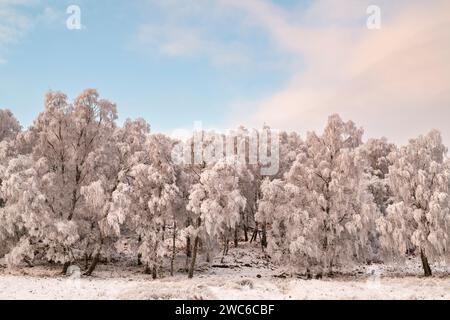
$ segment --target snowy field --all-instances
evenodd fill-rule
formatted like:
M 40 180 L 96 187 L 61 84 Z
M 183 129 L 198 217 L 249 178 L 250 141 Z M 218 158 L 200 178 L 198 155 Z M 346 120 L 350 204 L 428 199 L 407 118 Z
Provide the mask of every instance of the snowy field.
M 419 279 L 410 277 L 398 278 L 384 278 L 377 282 L 364 280 L 276 280 L 268 278 L 256 279 L 245 277 L 240 278 L 235 276 L 204 276 L 191 281 L 183 277 L 169 278 L 155 281 L 140 279 L 103 279 L 99 278 L 83 279 L 75 281 L 62 278 L 54 278 L 2 275 L 0 279 L 0 299 L 85 299 L 89 300 L 94 299 L 229 299 L 233 300 L 258 299 L 450 299 L 450 279 L 446 278 Z
M 422 278 L 419 261 L 412 259 L 401 267 L 397 266 L 374 265 L 359 268 L 347 273 L 330 278 L 307 280 L 289 277 L 285 278 L 282 271 L 272 265 L 257 251 L 253 253 L 242 249 L 233 249 L 224 262 L 227 268 L 223 268 L 219 259 L 210 264 L 200 263 L 194 279 L 188 280 L 185 274 L 178 273 L 174 278 L 167 274 L 163 279 L 152 280 L 151 276 L 142 274 L 142 269 L 135 266 L 128 266 L 125 271 L 123 266 L 101 265 L 93 277 L 79 277 L 76 271 L 72 276 L 63 277 L 58 274 L 61 269 L 39 266 L 18 271 L 4 269 L 0 269 L 0 299 L 153 299 L 228 299 L 232 300 L 259 299 L 450 299 L 450 277 L 445 275 L 447 268 L 443 266 L 434 266 L 435 274 L 432 278 Z

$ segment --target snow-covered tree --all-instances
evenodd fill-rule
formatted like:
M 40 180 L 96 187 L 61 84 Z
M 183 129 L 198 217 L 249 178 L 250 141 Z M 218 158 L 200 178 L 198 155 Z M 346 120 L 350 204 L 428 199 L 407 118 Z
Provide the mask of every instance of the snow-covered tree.
M 129 200 L 122 209 L 129 217 L 130 228 L 132 228 L 140 240 L 138 251 L 142 261 L 146 266 L 146 272 L 151 272 L 154 278 L 156 278 L 159 270 L 163 265 L 163 259 L 171 254 L 169 248 L 165 241 L 166 228 L 169 224 L 173 224 L 173 212 L 178 194 L 178 189 L 176 183 L 176 173 L 171 157 L 172 140 L 160 134 L 150 136 L 146 143 L 140 158 L 127 175 L 128 176 L 130 192 L 128 192 Z
M 187 207 L 189 200 L 190 191 L 193 185 L 199 182 L 201 172 L 206 165 L 196 165 L 190 161 L 187 163 L 180 163 L 175 165 L 175 171 L 178 191 L 179 196 L 176 203 L 179 221 L 177 226 L 178 230 L 184 234 L 185 238 L 185 242 L 186 264 L 185 268 L 187 271 L 192 255 L 192 243 L 190 231 L 192 227 L 195 216 Z
M 6 165 L 0 167 L 0 171 L 2 182 L 0 186 L 0 193 L 4 202 L 0 210 L 0 256 L 7 254 L 21 241 L 21 238 L 27 234 L 27 229 L 25 224 L 27 220 L 24 212 L 26 211 L 28 200 L 36 191 L 34 181 L 36 175 L 32 169 L 32 162 L 29 156 L 16 156 L 8 161 Z
M 269 126 L 264 126 L 262 130 L 248 130 L 241 126 L 237 131 L 238 144 L 238 149 L 244 150 L 245 157 L 241 161 L 246 164 L 251 175 L 251 179 L 243 183 L 242 192 L 246 199 L 247 203 L 243 218 L 245 240 L 247 240 L 247 228 L 253 228 L 253 233 L 249 241 L 256 240 L 259 233 L 263 250 L 267 246 L 266 227 L 266 222 L 262 221 L 256 221 L 255 217 L 262 197 L 261 186 L 265 180 L 271 180 L 281 178 L 289 169 L 295 159 L 300 147 L 303 143 L 298 134 L 294 133 L 280 132 L 282 133 L 274 132 Z M 278 167 L 278 170 L 269 175 L 265 174 L 264 168 L 268 166 Z
M 183 143 L 177 142 L 177 148 L 172 149 L 172 156 L 177 159 L 177 164 L 175 167 L 177 174 L 177 185 L 179 192 L 178 212 L 179 210 L 180 224 L 185 227 L 180 229 L 180 233 L 183 233 L 186 238 L 186 269 L 189 269 L 189 265 L 192 265 L 192 257 L 193 241 L 195 237 L 195 230 L 197 223 L 197 215 L 190 210 L 188 206 L 190 194 L 192 187 L 199 183 L 202 172 L 213 167 L 218 159 L 225 157 L 225 150 L 224 146 L 225 139 L 224 135 L 212 131 L 200 130 L 193 131 L 193 136 Z M 206 248 L 211 244 L 204 240 Z M 207 261 L 211 257 L 207 254 Z
M 302 150 L 304 146 L 304 142 L 301 138 L 296 132 L 291 132 L 289 133 L 284 131 L 280 133 L 280 156 L 279 154 L 280 168 L 278 174 L 270 178 L 275 179 L 277 178 L 281 180 L 284 176 L 290 169 L 292 165 L 295 161 L 297 156 Z
M 16 154 L 16 143 L 15 139 L 21 130 L 21 126 L 10 110 L 4 110 L 0 109 L 0 168 L 7 166 L 8 161 Z M 0 208 L 4 206 L 5 199 L 0 197 Z M 0 178 L 0 186 L 2 182 L 1 175 Z
M 388 253 L 395 256 L 403 256 L 411 252 L 420 254 L 425 276 L 430 276 L 432 272 L 428 260 L 448 259 L 449 255 L 450 235 L 449 188 L 450 170 L 446 158 L 447 148 L 443 145 L 441 136 L 438 131 L 432 131 L 428 135 L 419 137 L 410 141 L 408 145 L 392 153 L 389 158 L 392 163 L 389 169 L 388 179 L 390 189 L 393 194 L 393 203 L 388 207 L 386 217 L 379 218 L 377 222 L 378 229 L 381 233 L 381 243 Z
M 265 209 L 260 209 L 261 202 L 267 204 L 263 190 L 269 191 L 266 188 L 270 181 L 283 178 L 289 171 L 296 159 L 298 154 L 304 150 L 305 144 L 298 134 L 294 132 L 288 133 L 284 131 L 280 133 L 279 140 L 280 145 L 278 158 L 279 164 L 279 170 L 277 174 L 270 176 L 263 176 L 257 172 L 253 171 L 257 177 L 256 181 L 258 182 L 253 185 L 257 188 L 256 193 L 256 203 L 255 212 L 257 213 L 256 226 L 256 232 L 257 230 L 258 224 L 262 225 L 261 229 L 261 242 L 263 249 L 268 246 L 266 233 L 267 223 L 271 222 L 270 212 L 263 213 Z M 270 130 L 267 126 L 264 130 Z M 276 180 L 275 185 L 279 184 Z M 253 236 L 257 236 L 255 232 Z M 261 165 L 256 166 L 260 167 Z
M 24 218 L 30 221 L 24 222 L 28 227 L 28 243 L 44 250 L 46 259 L 50 261 L 64 263 L 66 269 L 70 262 L 75 261 L 83 255 L 92 223 L 84 200 L 81 195 L 81 188 L 90 184 L 96 176 L 97 166 L 93 162 L 96 152 L 102 149 L 102 145 L 107 142 L 115 127 L 116 111 L 115 105 L 105 100 L 100 100 L 95 90 L 88 89 L 75 99 L 74 104 L 69 104 L 65 95 L 57 92 L 51 92 L 47 94 L 44 112 L 40 114 L 29 133 L 37 137 L 27 139 L 36 142 L 30 154 L 33 161 L 31 171 L 35 174 L 33 184 L 36 195 L 25 202 Z M 15 254 L 19 255 L 18 250 L 13 250 Z
M 51 92 L 46 95 L 45 109 L 27 130 L 23 130 L 10 111 L 0 109 L 0 255 L 11 266 L 32 265 L 37 262 L 62 263 L 65 271 L 70 264 L 85 263 L 85 275 L 90 275 L 100 261 L 133 256 L 156 278 L 168 265 L 173 276 L 175 259 L 185 239 L 187 276 L 192 277 L 200 249 L 209 261 L 219 247 L 226 254 L 231 240 L 237 246 L 243 231 L 245 241 L 259 239 L 273 261 L 298 271 L 323 273 L 345 264 L 365 262 L 380 253 L 396 258 L 414 254 L 420 256 L 425 275 L 431 275 L 430 261 L 449 260 L 450 228 L 450 162 L 439 132 L 435 131 L 410 141 L 406 147 L 398 148 L 383 138 L 362 142 L 363 131 L 352 122 L 345 122 L 337 115 L 331 116 L 323 134 L 309 133 L 304 142 L 297 133 L 277 132 L 266 126 L 262 130 L 248 130 L 242 127 L 224 134 L 203 130 L 195 132 L 178 154 L 178 142 L 162 134 L 150 135 L 150 127 L 143 119 L 127 120 L 121 127 L 116 124 L 117 113 L 115 104 L 100 98 L 95 90 L 87 89 L 72 102 L 61 92 Z
M 15 138 L 17 134 L 21 131 L 21 127 L 19 123 L 10 110 L 6 109 L 7 110 L 0 109 L 0 142 L 1 142 L 5 140 L 11 140 Z
M 198 246 L 200 239 L 207 241 L 211 239 L 219 239 L 223 241 L 224 253 L 225 255 L 228 248 L 228 242 L 233 236 L 233 232 L 240 222 L 241 216 L 241 212 L 245 209 L 246 201 L 240 189 L 240 179 L 248 174 L 245 166 L 234 157 L 220 160 L 211 168 L 204 171 L 201 175 L 199 183 L 192 187 L 189 199 L 188 209 L 192 211 L 196 216 L 194 228 L 192 232 L 194 235 L 194 243 L 193 256 L 189 273 L 189 277 L 192 278 L 196 260 Z
M 373 196 L 375 202 L 381 214 L 386 214 L 386 210 L 390 200 L 391 196 L 387 179 L 387 176 L 391 162 L 388 157 L 397 147 L 393 144 L 388 142 L 386 138 L 379 139 L 370 139 L 363 145 L 360 148 L 361 155 L 367 163 L 366 168 L 369 180 L 369 189 Z
M 283 180 L 277 179 L 273 180 L 265 179 L 261 186 L 261 198 L 258 204 L 258 210 L 256 216 L 257 221 L 264 221 L 269 224 L 269 235 L 268 250 L 273 261 L 283 264 L 297 265 L 300 260 L 300 264 L 305 258 L 305 255 L 290 254 L 289 247 L 291 243 L 298 237 L 299 227 L 303 228 L 308 222 L 308 214 L 305 209 L 306 207 L 304 193 L 302 189 L 287 183 Z
M 9 252 L 20 240 L 25 231 L 24 221 L 21 215 L 22 209 L 19 202 L 23 204 L 22 200 L 24 192 L 31 188 L 24 181 L 26 179 L 21 179 L 21 175 L 29 175 L 31 172 L 23 173 L 32 166 L 30 159 L 21 155 L 25 154 L 25 142 L 27 134 L 21 132 L 21 126 L 10 110 L 0 110 L 0 257 Z
M 364 178 L 362 163 L 355 150 L 361 143 L 362 131 L 351 122 L 343 122 L 338 115 L 330 117 L 324 132 L 321 136 L 309 133 L 303 149 L 287 174 L 285 184 L 281 181 L 266 182 L 262 189 L 263 199 L 256 219 L 268 221 L 271 226 L 269 248 L 269 252 L 281 260 L 295 261 L 297 267 L 308 270 L 316 267 L 320 271 L 331 271 L 337 264 L 365 259 L 370 253 L 369 236 L 372 226 L 374 206 Z
M 106 143 L 96 152 L 92 154 L 92 159 L 90 163 L 95 164 L 95 175 L 91 184 L 81 188 L 81 194 L 85 197 L 88 216 L 91 223 L 91 229 L 87 236 L 87 247 L 86 258 L 92 255 L 92 261 L 85 274 L 90 275 L 94 270 L 101 256 L 108 257 L 116 250 L 115 242 L 121 233 L 120 229 L 126 218 L 123 208 L 130 205 L 128 194 L 130 189 L 127 183 L 127 176 L 144 151 L 146 141 L 150 131 L 149 125 L 141 118 L 135 121 L 127 120 L 121 128 L 117 128 Z

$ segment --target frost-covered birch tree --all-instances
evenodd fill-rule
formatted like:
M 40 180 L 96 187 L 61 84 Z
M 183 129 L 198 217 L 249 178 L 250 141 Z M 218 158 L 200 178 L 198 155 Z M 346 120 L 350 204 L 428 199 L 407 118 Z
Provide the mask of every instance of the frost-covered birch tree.
M 389 157 L 392 164 L 389 169 L 388 180 L 390 189 L 393 194 L 393 203 L 388 207 L 386 217 L 381 217 L 377 222 L 378 229 L 381 233 L 381 243 L 388 254 L 400 257 L 412 252 L 420 255 L 425 276 L 431 276 L 432 272 L 429 264 L 429 260 L 449 259 L 450 232 L 449 187 L 450 169 L 447 160 L 447 148 L 443 145 L 441 136 L 438 131 L 433 131 L 426 135 L 410 140 L 409 144 L 392 153 Z
M 250 184 L 243 190 L 247 201 L 246 211 L 250 211 L 247 215 L 248 220 L 253 223 L 253 233 L 249 242 L 255 241 L 259 233 L 261 243 L 263 250 L 267 245 L 267 222 L 263 220 L 261 214 L 257 220 L 256 216 L 260 202 L 263 196 L 261 192 L 262 184 L 267 180 L 281 179 L 290 168 L 296 157 L 303 143 L 299 135 L 294 132 L 289 133 L 284 131 L 275 135 L 270 127 L 264 126 L 262 130 L 248 130 L 241 127 L 240 131 L 244 130 L 244 134 L 249 138 L 240 140 L 245 144 L 245 148 L 248 152 L 246 160 L 247 166 L 253 178 Z M 270 175 L 265 175 L 263 168 L 268 165 L 267 160 L 269 157 L 271 161 L 277 161 L 278 171 Z
M 0 209 L 0 257 L 8 253 L 7 260 L 10 265 L 13 265 L 15 261 L 21 262 L 27 259 L 31 259 L 35 256 L 31 252 L 28 237 L 28 228 L 31 223 L 27 213 L 28 203 L 34 196 L 39 194 L 36 188 L 35 180 L 36 174 L 32 168 L 33 164 L 31 158 L 27 156 L 19 155 L 9 160 L 6 166 L 2 166 L 0 171 L 1 175 L 2 183 L 0 187 L 0 193 L 3 200 L 4 198 L 4 204 Z M 18 254 L 11 252 L 16 246 L 20 248 L 15 250 Z
M 7 110 L 0 109 L 0 168 L 7 166 L 8 162 L 16 153 L 16 138 L 21 130 L 21 126 L 10 110 L 6 109 Z M 5 199 L 0 197 L 0 208 L 4 206 Z M 0 176 L 0 186 L 2 182 L 2 180 Z
M 173 150 L 172 156 L 180 160 L 176 167 L 177 175 L 177 183 L 180 197 L 179 206 L 180 213 L 184 214 L 184 218 L 181 216 L 182 223 L 184 227 L 179 229 L 186 238 L 186 269 L 189 270 L 189 266 L 192 265 L 192 254 L 194 242 L 196 235 L 197 215 L 189 209 L 188 202 L 189 204 L 190 193 L 193 186 L 199 183 L 201 175 L 204 171 L 213 167 L 218 159 L 225 157 L 224 140 L 224 136 L 213 131 L 199 130 L 193 132 L 193 136 L 183 143 L 178 142 L 183 148 L 177 148 Z M 204 239 L 203 245 L 207 248 L 207 253 L 206 257 L 209 262 L 210 257 L 209 252 L 211 245 L 208 239 Z
M 36 142 L 31 151 L 32 167 L 27 173 L 34 172 L 33 182 L 35 197 L 28 199 L 24 196 L 21 200 L 25 206 L 24 217 L 28 226 L 28 243 L 45 252 L 45 258 L 50 261 L 64 263 L 64 273 L 70 263 L 75 261 L 83 255 L 87 237 L 90 230 L 91 222 L 81 195 L 81 188 L 91 183 L 97 169 L 92 162 L 94 155 L 108 139 L 115 126 L 116 112 L 115 105 L 105 100 L 100 100 L 96 90 L 88 89 L 78 96 L 72 104 L 68 103 L 66 95 L 56 92 L 50 92 L 46 97 L 45 110 L 39 116 L 28 132 L 36 137 L 30 139 Z
M 175 168 L 170 157 L 173 141 L 161 134 L 149 136 L 143 151 L 141 157 L 131 169 L 128 176 L 130 192 L 128 192 L 129 200 L 122 209 L 129 215 L 129 219 L 130 227 L 135 233 L 140 240 L 137 251 L 146 267 L 146 272 L 151 272 L 153 277 L 156 278 L 161 267 L 163 266 L 164 258 L 170 256 L 170 250 L 165 241 L 166 229 L 169 224 L 173 224 L 173 213 L 178 195 L 178 189 L 176 183 L 176 175 Z
M 126 215 L 125 207 L 130 206 L 128 195 L 130 191 L 127 179 L 132 167 L 137 164 L 144 150 L 151 127 L 142 119 L 134 120 L 126 120 L 122 128 L 117 128 L 107 141 L 97 152 L 93 153 L 90 163 L 94 165 L 93 170 L 95 176 L 92 183 L 81 188 L 81 194 L 85 198 L 87 211 L 91 225 L 91 230 L 87 234 L 86 260 L 92 256 L 92 261 L 86 271 L 86 275 L 92 274 L 101 256 L 110 257 L 116 250 L 115 244 L 121 234 L 121 226 L 125 223 Z
M 385 215 L 391 197 L 391 193 L 389 187 L 387 177 L 391 163 L 389 156 L 397 147 L 393 144 L 388 142 L 386 138 L 379 139 L 369 139 L 365 144 L 360 147 L 360 151 L 361 155 L 367 163 L 365 166 L 369 181 L 369 189 L 381 214 Z
M 266 182 L 263 188 L 263 198 L 258 215 L 258 219 L 269 219 L 271 227 L 270 234 L 271 247 L 269 251 L 281 260 L 286 259 L 296 262 L 298 267 L 306 271 L 314 269 L 331 272 L 333 267 L 346 262 L 361 261 L 369 255 L 369 235 L 373 226 L 373 218 L 374 206 L 363 175 L 363 168 L 355 150 L 361 143 L 362 131 L 351 122 L 343 122 L 337 115 L 330 117 L 324 132 L 319 136 L 314 133 L 309 133 L 304 147 L 297 157 L 286 177 L 285 182 L 276 180 L 271 183 Z
M 234 157 L 219 160 L 212 168 L 206 170 L 201 174 L 200 181 L 192 187 L 189 199 L 188 209 L 192 211 L 196 216 L 193 233 L 194 234 L 193 255 L 191 265 L 189 271 L 189 278 L 193 277 L 199 241 L 208 241 L 212 238 L 222 240 L 223 246 L 223 254 L 227 253 L 229 240 L 233 237 L 233 230 L 238 226 L 241 216 L 241 212 L 245 209 L 246 201 L 240 188 L 240 180 L 246 173 L 247 169 Z
M 0 142 L 7 140 L 13 140 L 20 131 L 21 131 L 21 127 L 19 123 L 10 110 L 6 109 L 5 110 L 1 109 L 0 110 Z

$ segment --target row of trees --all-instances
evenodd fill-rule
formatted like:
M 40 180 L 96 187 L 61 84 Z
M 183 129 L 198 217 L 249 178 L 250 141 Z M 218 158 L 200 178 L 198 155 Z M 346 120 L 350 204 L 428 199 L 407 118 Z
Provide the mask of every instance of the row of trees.
M 249 131 L 241 126 L 231 139 L 236 155 L 209 162 L 176 163 L 173 156 L 174 147 L 178 142 L 162 134 L 150 134 L 150 126 L 143 120 L 128 120 L 121 126 L 117 125 L 117 110 L 113 103 L 100 99 L 96 90 L 88 89 L 70 103 L 64 94 L 57 92 L 47 93 L 44 109 L 30 128 L 23 130 L 10 111 L 0 110 L 0 253 L 11 267 L 45 262 L 62 264 L 64 274 L 71 264 L 83 265 L 86 275 L 92 274 L 98 263 L 120 254 L 130 256 L 155 278 L 166 268 L 173 274 L 176 257 L 185 254 L 189 278 L 193 275 L 199 251 L 209 260 L 221 250 L 225 256 L 231 243 L 237 246 L 240 241 L 258 241 L 273 261 L 290 266 L 297 272 L 315 273 L 330 272 L 343 265 L 416 255 L 421 258 L 425 275 L 431 275 L 429 260 L 447 260 L 450 243 L 450 164 L 439 132 L 433 131 L 410 141 L 406 146 L 398 147 L 384 139 L 372 139 L 363 143 L 363 131 L 352 122 L 344 122 L 336 115 L 331 116 L 322 134 L 309 133 L 304 141 L 295 133 L 281 132 L 279 136 L 279 169 L 278 174 L 264 177 L 261 173 L 262 162 L 249 164 Z M 207 132 L 203 132 L 202 149 L 211 142 Z M 244 158 L 236 156 L 238 148 L 246 150 Z

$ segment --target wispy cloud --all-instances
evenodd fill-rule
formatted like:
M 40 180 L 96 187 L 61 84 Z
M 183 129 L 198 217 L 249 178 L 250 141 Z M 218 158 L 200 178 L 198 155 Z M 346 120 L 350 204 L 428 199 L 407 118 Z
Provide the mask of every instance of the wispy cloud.
M 30 26 L 30 20 L 26 16 L 21 14 L 17 11 L 17 7 L 26 3 L 24 0 L 16 2 L 18 3 L 8 0 L 0 0 L 0 43 L 10 43 L 15 42 L 20 35 Z
M 48 25 L 57 24 L 61 25 L 65 22 L 67 17 L 62 9 L 58 10 L 55 8 L 50 6 L 46 6 L 41 9 L 39 14 L 35 17 L 35 23 L 38 24 L 43 24 Z
M 135 38 L 138 42 L 140 46 L 143 46 L 145 50 L 172 57 L 186 57 L 203 56 L 208 58 L 214 65 L 244 64 L 250 62 L 245 52 L 246 48 L 241 43 L 233 42 L 223 43 L 214 39 L 209 38 L 202 30 L 194 27 L 167 25 L 163 26 L 145 25 L 141 25 Z
M 48 6 L 41 8 L 43 4 L 38 0 L 0 0 L 0 64 L 8 63 L 5 57 L 7 51 L 11 46 L 17 44 L 37 23 L 45 23 L 47 24 L 55 22 L 55 20 L 61 17 L 60 13 Z M 31 15 L 27 9 L 31 8 L 37 8 L 37 14 Z
M 302 131 L 321 127 L 328 114 L 337 112 L 358 122 L 366 128 L 369 135 L 380 135 L 384 133 L 390 138 L 403 143 L 408 138 L 435 127 L 443 131 L 446 138 L 450 142 L 450 128 L 446 119 L 450 119 L 450 41 L 450 3 L 446 1 L 399 1 L 394 5 L 389 1 L 377 1 L 383 12 L 382 29 L 377 31 L 366 29 L 365 17 L 368 1 L 348 1 L 344 3 L 331 0 L 316 1 L 306 11 L 299 13 L 296 21 L 284 10 L 267 1 L 226 1 L 245 11 L 253 23 L 266 30 L 267 34 L 280 48 L 294 53 L 304 62 L 305 68 L 295 71 L 288 86 L 263 100 L 238 102 L 240 106 L 245 105 L 250 106 L 247 112 L 239 113 L 236 122 L 242 122 L 243 117 L 253 124 L 267 123 L 280 128 L 289 128 Z
M 137 40 L 144 48 L 172 57 L 203 55 L 213 61 L 228 56 L 231 62 L 271 64 L 279 62 L 290 67 L 291 78 L 286 87 L 261 99 L 235 102 L 230 108 L 231 125 L 243 123 L 254 126 L 267 123 L 275 127 L 302 131 L 321 128 L 328 114 L 337 112 L 356 121 L 366 128 L 367 135 L 376 136 L 383 134 L 399 142 L 435 127 L 443 131 L 446 138 L 450 142 L 450 128 L 445 120 L 450 118 L 450 21 L 450 3 L 445 0 L 422 1 L 418 0 L 378 1 L 360 0 L 339 1 L 335 0 L 319 0 L 286 7 L 269 0 L 164 1 L 148 0 L 153 12 L 156 9 L 161 20 L 149 19 L 153 23 L 144 23 L 139 30 Z M 368 30 L 366 26 L 367 6 L 377 4 L 382 12 L 382 30 Z M 263 53 L 275 53 L 275 59 L 264 59 Z M 255 37 L 267 41 L 265 46 L 259 47 Z
M 255 30 L 247 28 L 243 12 L 238 11 L 227 3 L 222 1 L 193 0 L 183 1 L 169 0 L 165 1 L 157 0 L 148 0 L 144 2 L 148 11 L 148 17 L 139 26 L 135 36 L 135 43 L 137 48 L 148 52 L 176 58 L 187 57 L 187 58 L 200 56 L 206 58 L 214 65 L 226 66 L 231 65 L 247 66 L 255 64 L 258 60 L 254 58 L 260 55 L 259 48 L 254 46 Z

